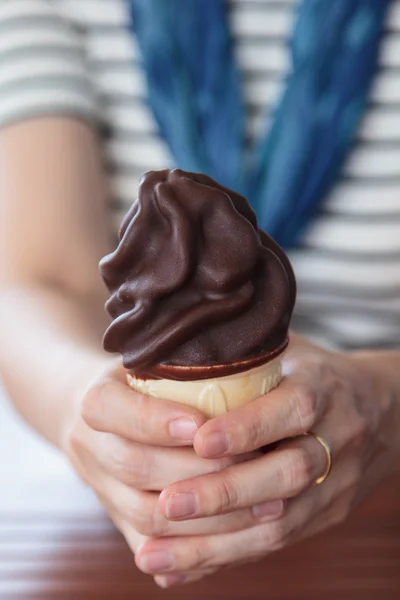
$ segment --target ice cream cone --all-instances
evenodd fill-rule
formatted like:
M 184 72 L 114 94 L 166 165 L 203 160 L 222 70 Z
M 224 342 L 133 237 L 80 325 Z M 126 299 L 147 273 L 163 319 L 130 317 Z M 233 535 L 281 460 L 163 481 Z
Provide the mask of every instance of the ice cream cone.
M 246 198 L 199 173 L 165 169 L 144 174 L 140 181 L 138 197 L 121 224 L 118 247 L 102 260 L 100 266 L 102 276 L 111 295 L 105 307 L 113 320 L 104 335 L 103 346 L 110 353 L 121 353 L 130 386 L 141 393 L 195 407 L 209 417 L 223 414 L 245 404 L 270 391 L 279 384 L 281 376 L 281 356 L 288 342 L 288 331 L 296 294 L 296 281 L 289 259 L 277 243 L 258 226 L 256 215 Z
M 131 374 L 127 373 L 127 380 L 130 387 L 136 391 L 145 395 L 172 401 L 194 407 L 200 411 L 209 418 L 224 414 L 264 395 L 279 385 L 281 378 L 281 354 L 271 360 L 247 370 L 223 376 L 211 376 L 214 367 L 210 367 L 210 377 L 201 379 L 181 380 L 163 378 L 159 379 L 142 379 Z M 182 370 L 182 366 L 177 368 Z M 222 366 L 218 365 L 217 369 Z

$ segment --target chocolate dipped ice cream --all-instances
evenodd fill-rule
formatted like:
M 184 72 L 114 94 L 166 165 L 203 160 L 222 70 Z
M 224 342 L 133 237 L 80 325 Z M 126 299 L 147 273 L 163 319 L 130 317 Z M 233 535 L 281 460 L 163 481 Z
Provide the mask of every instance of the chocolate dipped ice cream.
M 270 390 L 280 382 L 280 356 L 288 342 L 288 329 L 295 299 L 296 286 L 292 268 L 283 250 L 268 236 L 258 228 L 255 214 L 244 197 L 223 187 L 207 176 L 176 170 L 146 172 L 140 182 L 138 199 L 127 214 L 120 228 L 118 248 L 101 261 L 100 270 L 111 295 L 106 307 L 113 320 L 104 337 L 104 346 L 107 351 L 121 353 L 131 387 L 144 393 L 194 405 L 209 416 L 225 412 Z

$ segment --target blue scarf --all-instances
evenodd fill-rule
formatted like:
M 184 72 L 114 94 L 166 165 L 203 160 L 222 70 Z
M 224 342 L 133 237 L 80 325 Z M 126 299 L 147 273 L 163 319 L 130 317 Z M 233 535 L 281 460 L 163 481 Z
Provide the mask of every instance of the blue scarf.
M 366 104 L 371 81 L 376 70 L 379 44 L 390 0 L 303 0 L 300 6 L 291 43 L 292 71 L 275 113 L 273 125 L 256 140 L 249 160 L 245 160 L 245 119 L 240 74 L 234 59 L 233 48 L 228 26 L 226 1 L 222 0 L 131 0 L 132 23 L 141 51 L 148 84 L 148 99 L 162 136 L 168 144 L 177 166 L 186 170 L 206 173 L 226 186 L 247 196 L 256 212 L 261 226 L 286 248 L 297 243 L 324 198 L 335 182 L 352 143 Z

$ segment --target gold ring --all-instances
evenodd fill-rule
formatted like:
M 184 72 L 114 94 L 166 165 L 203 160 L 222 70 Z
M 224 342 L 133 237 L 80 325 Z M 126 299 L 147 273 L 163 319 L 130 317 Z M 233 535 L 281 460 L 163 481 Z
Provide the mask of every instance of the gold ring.
M 323 438 L 312 432 L 307 432 L 303 435 L 307 436 L 311 436 L 322 446 L 324 450 L 326 455 L 327 463 L 326 468 L 324 472 L 321 476 L 317 478 L 313 485 L 315 486 L 322 484 L 326 480 L 330 473 L 332 468 L 332 455 L 331 450 L 327 442 Z

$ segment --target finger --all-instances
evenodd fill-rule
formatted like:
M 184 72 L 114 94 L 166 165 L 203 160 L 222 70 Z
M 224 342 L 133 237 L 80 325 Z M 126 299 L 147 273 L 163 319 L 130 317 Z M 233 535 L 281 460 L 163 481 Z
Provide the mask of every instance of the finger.
M 331 527 L 342 524 L 347 518 L 352 510 L 356 507 L 358 503 L 356 499 L 359 488 L 359 483 L 362 476 L 358 460 L 350 459 L 345 459 L 342 461 L 338 461 L 334 466 L 327 480 L 322 484 L 314 489 L 312 513 L 314 517 L 307 525 L 300 534 L 299 539 L 305 539 L 315 535 Z
M 171 574 L 163 575 L 157 575 L 153 578 L 158 586 L 164 589 L 174 586 L 187 584 L 189 583 L 193 583 L 211 575 L 216 572 L 217 568 L 209 568 L 207 569 L 199 569 L 194 571 L 182 572 L 176 572 Z
M 303 381 L 296 381 L 290 377 L 283 380 L 278 388 L 246 405 L 207 422 L 201 427 L 194 439 L 194 447 L 199 456 L 210 458 L 221 456 L 240 454 L 257 449 L 283 439 L 299 435 L 311 429 L 325 411 L 325 395 L 319 392 L 317 386 Z
M 198 457 L 192 448 L 168 448 L 135 443 L 120 437 L 108 434 L 106 439 L 101 435 L 97 434 L 99 438 L 93 451 L 103 470 L 121 482 L 140 490 L 149 491 L 160 491 L 175 482 L 208 473 L 216 472 L 238 462 L 243 462 L 259 455 L 259 453 L 252 453 L 239 457 L 228 457 L 220 459 L 205 459 Z
M 118 515 L 118 523 L 125 522 L 126 526 L 132 527 L 138 533 L 146 537 L 152 538 L 170 536 L 178 536 L 182 537 L 189 536 L 206 535 L 218 533 L 226 533 L 253 526 L 261 521 L 254 516 L 251 510 L 243 510 L 227 515 L 189 521 L 173 522 L 165 518 L 159 507 L 157 493 L 141 492 L 128 487 L 110 478 L 103 478 L 101 489 L 97 490 L 98 495 L 102 498 L 107 510 L 114 515 Z
M 313 504 L 310 499 L 309 494 L 315 493 L 311 490 L 291 503 L 287 514 L 281 519 L 239 531 L 225 534 L 182 538 L 176 537 L 153 539 L 146 542 L 138 549 L 135 559 L 138 568 L 147 574 L 182 573 L 200 569 L 217 569 L 228 565 L 232 566 L 256 560 L 293 542 L 310 517 L 310 508 Z
M 107 512 L 108 515 L 116 527 L 123 535 L 131 551 L 135 554 L 139 547 L 145 543 L 149 539 L 138 532 L 123 519 L 120 514 L 110 503 L 108 498 L 98 493 L 96 495 L 100 502 Z
M 248 529 L 222 535 L 199 536 L 164 538 L 146 540 L 137 550 L 135 561 L 139 568 L 146 573 L 157 575 L 157 582 L 164 581 L 167 586 L 190 581 L 191 574 L 198 575 L 217 570 L 224 566 L 233 566 L 260 559 L 270 553 L 322 530 L 345 517 L 351 503 L 349 498 L 358 478 L 358 468 L 353 462 L 345 461 L 334 466 L 331 474 L 322 485 L 309 489 L 299 497 L 289 502 L 286 514 L 279 520 L 254 526 Z M 343 506 L 343 498 L 347 498 L 346 509 L 340 514 L 338 507 Z M 175 574 L 179 578 L 175 581 Z
M 260 458 L 241 464 L 232 466 L 219 472 L 197 477 L 187 481 L 178 482 L 167 488 L 161 493 L 159 500 L 162 513 L 170 520 L 192 519 L 229 513 L 236 510 L 251 507 L 255 517 L 268 516 L 276 519 L 283 513 L 285 506 L 283 500 L 293 498 L 311 486 L 321 474 L 325 472 L 327 465 L 327 458 L 325 450 L 312 436 L 302 436 L 279 446 L 276 450 Z
M 82 416 L 86 423 L 94 430 L 112 433 L 140 443 L 169 446 L 191 444 L 195 434 L 199 428 L 205 421 L 205 417 L 199 412 L 194 409 L 172 402 L 141 395 L 130 389 L 128 385 L 117 379 L 110 377 L 94 384 L 87 392 L 81 406 Z
M 298 497 L 289 502 L 286 513 L 280 519 L 260 524 L 254 527 L 223 535 L 214 535 L 197 537 L 150 539 L 139 548 L 135 559 L 138 567 L 146 573 L 162 575 L 160 573 L 179 574 L 208 569 L 218 569 L 225 566 L 235 566 L 257 560 L 273 552 L 309 536 L 312 532 L 321 530 L 324 517 L 337 506 L 338 498 L 343 498 L 343 490 L 349 489 L 354 483 L 354 469 L 352 465 L 338 465 L 323 485 L 311 488 Z M 159 568 L 162 562 L 166 565 L 163 569 Z
M 288 523 L 287 527 L 281 525 L 276 533 L 272 527 L 272 541 L 276 536 L 278 540 L 278 546 L 307 538 L 320 532 L 331 526 L 342 523 L 349 514 L 354 496 L 354 490 L 358 477 L 358 470 L 354 463 L 347 461 L 346 464 L 336 467 L 329 479 L 321 486 L 309 490 L 299 498 L 289 502 L 287 513 L 284 518 Z M 186 572 L 177 570 L 166 576 L 158 575 L 156 583 L 164 588 L 197 580 L 219 569 L 220 563 L 214 562 L 213 566 L 199 566 Z M 140 534 L 109 507 L 105 501 L 106 507 L 118 527 L 124 535 L 134 553 L 136 552 L 150 540 Z M 170 551 L 174 552 L 174 548 L 170 548 L 164 541 L 160 544 L 147 545 L 141 550 L 144 554 L 148 553 Z M 244 558 L 237 558 L 237 564 L 255 559 L 252 555 L 246 554 Z M 146 563 L 146 567 L 151 573 L 153 557 L 151 561 Z M 288 532 L 288 536 L 283 535 L 283 539 L 279 538 L 280 533 Z M 231 537 L 225 536 L 227 543 L 231 543 Z M 182 544 L 186 543 L 186 538 L 180 538 Z M 191 543 L 198 538 L 190 537 Z M 182 561 L 177 568 L 182 569 Z M 275 549 L 266 550 L 264 554 Z M 189 543 L 189 548 L 193 547 Z

